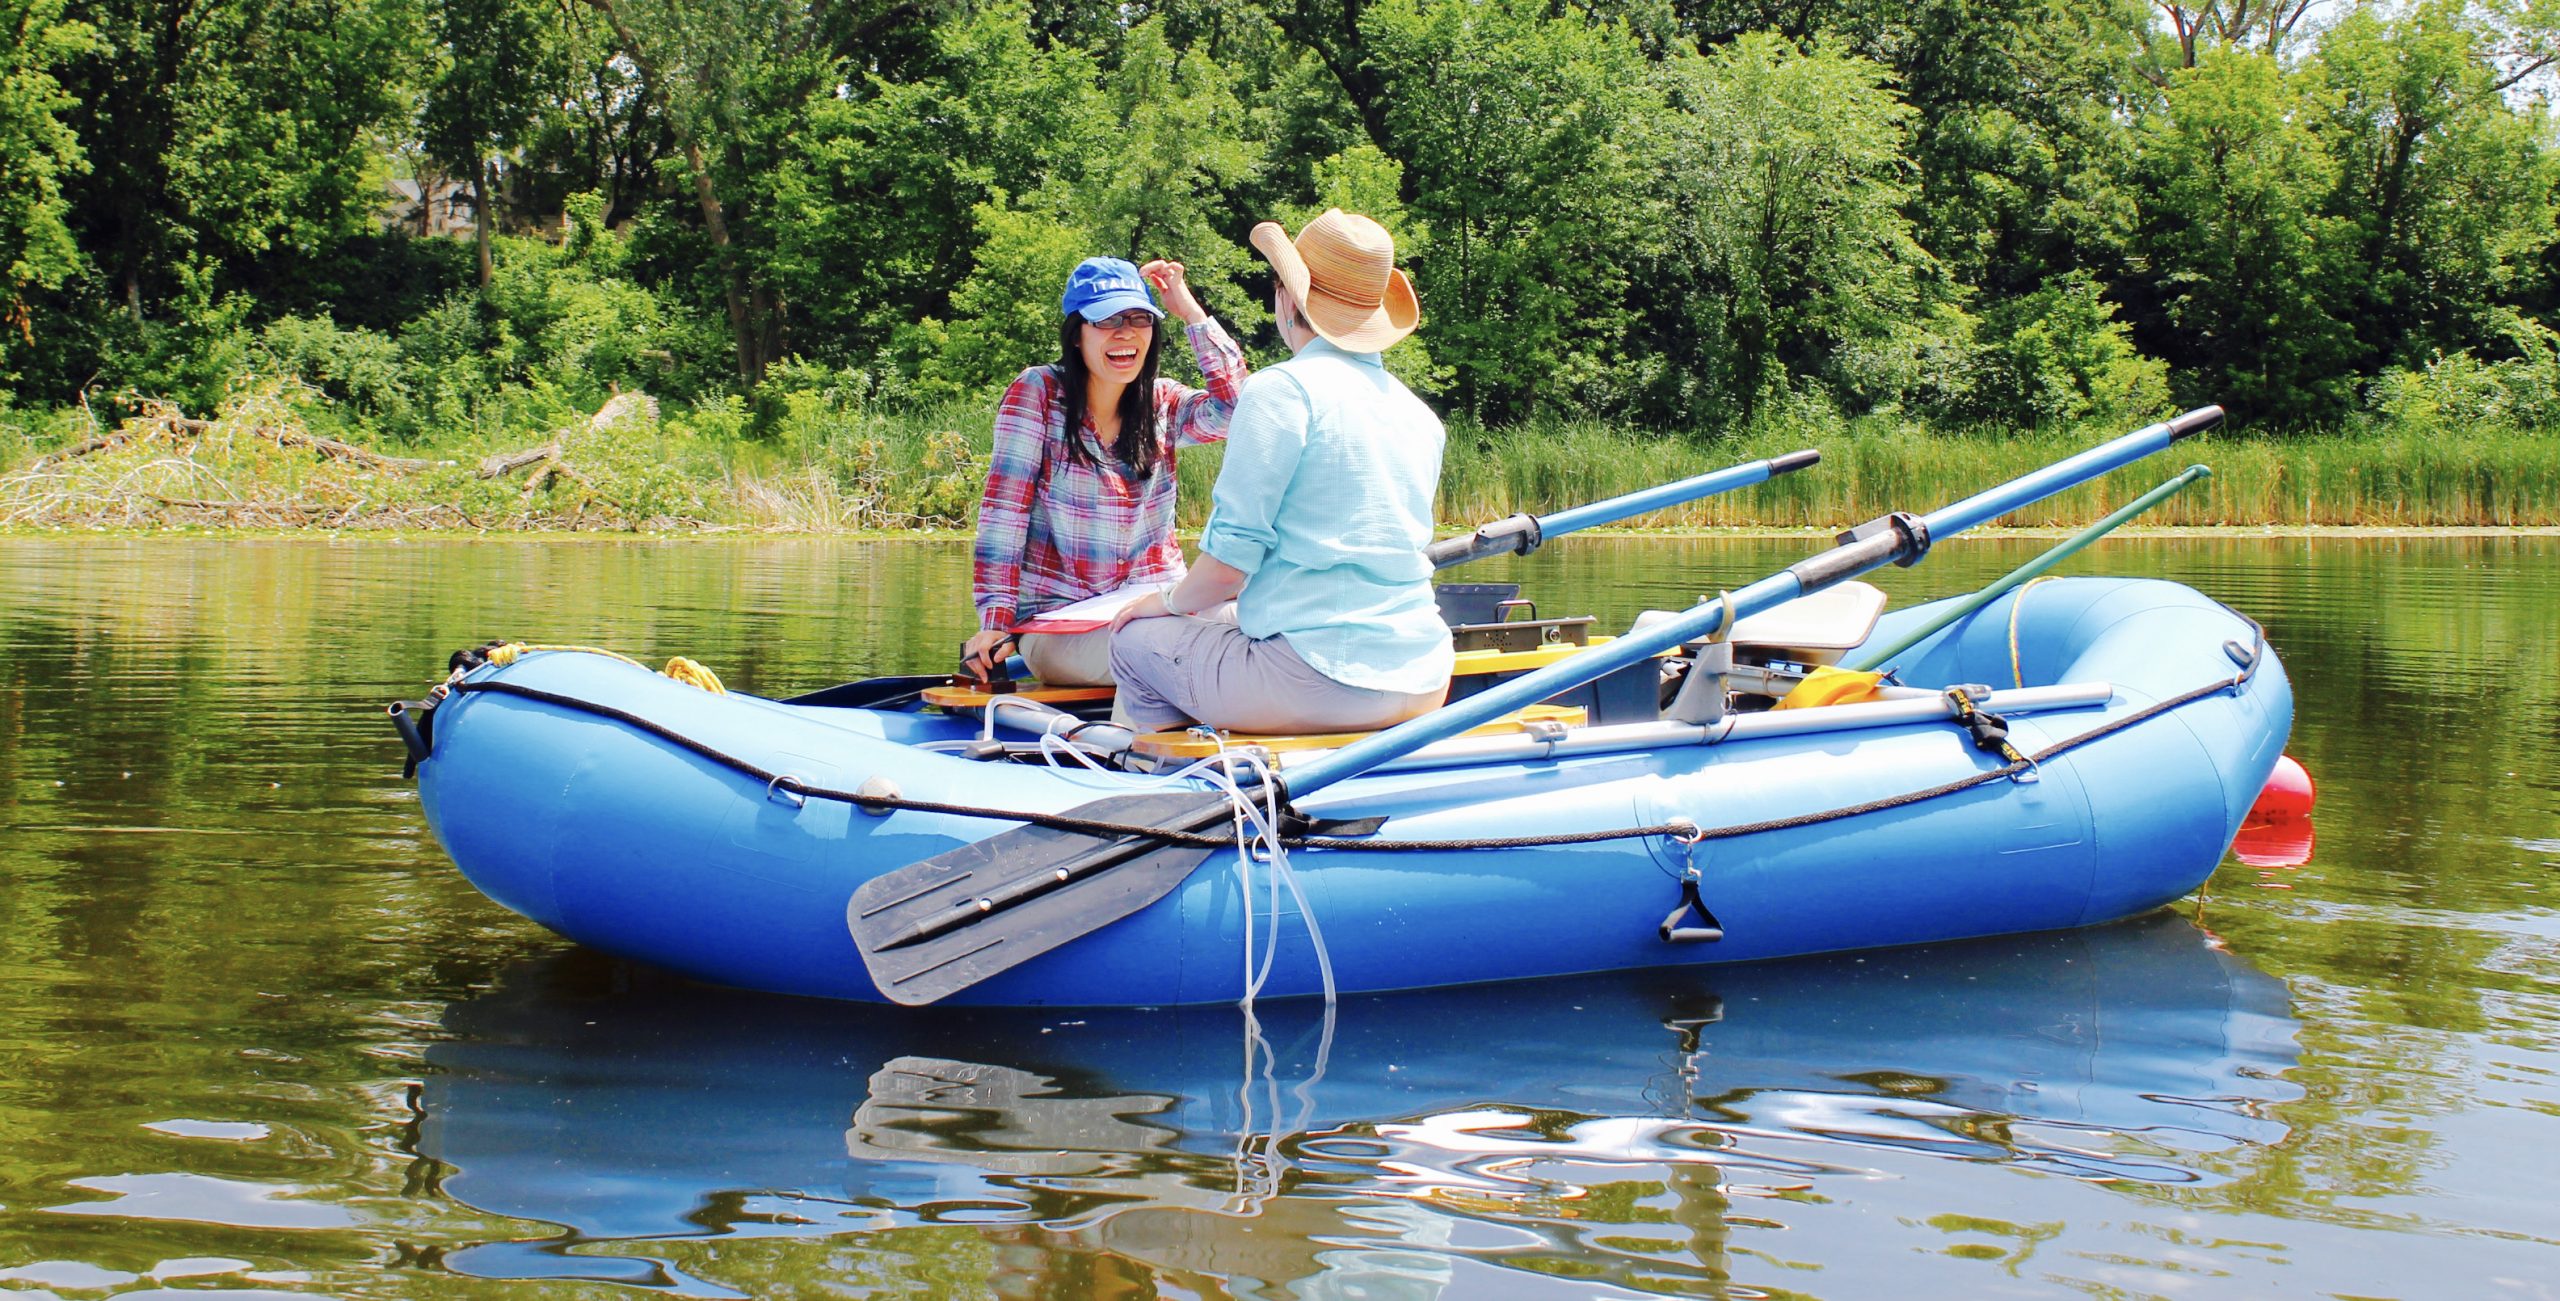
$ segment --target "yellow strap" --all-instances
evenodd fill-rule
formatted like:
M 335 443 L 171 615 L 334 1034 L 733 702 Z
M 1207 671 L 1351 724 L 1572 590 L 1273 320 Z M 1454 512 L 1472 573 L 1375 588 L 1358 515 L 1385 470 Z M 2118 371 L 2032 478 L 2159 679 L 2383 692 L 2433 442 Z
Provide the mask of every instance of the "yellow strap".
M 1817 666 L 1773 708 L 1782 710 L 1868 702 L 1878 698 L 1882 673 L 1841 669 L 1833 666 Z

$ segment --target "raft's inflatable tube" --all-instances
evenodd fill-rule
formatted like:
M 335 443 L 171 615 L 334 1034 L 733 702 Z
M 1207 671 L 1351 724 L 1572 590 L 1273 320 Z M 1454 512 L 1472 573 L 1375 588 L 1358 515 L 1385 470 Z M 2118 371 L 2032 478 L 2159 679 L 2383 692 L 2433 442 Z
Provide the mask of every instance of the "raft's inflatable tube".
M 1714 829 L 1875 805 L 1870 811 L 1683 847 L 1664 836 L 1510 850 L 1299 850 L 1287 856 L 1343 991 L 1403 989 L 1678 964 L 1727 962 L 2091 925 L 2142 913 L 2188 893 L 2214 870 L 2282 752 L 2293 712 L 2289 682 L 2252 623 L 2192 589 L 2152 580 L 2075 579 L 2042 583 L 2004 597 L 1903 655 L 1898 679 L 1909 685 L 2103 686 L 2103 704 L 2008 715 L 2009 739 L 2028 755 L 2118 725 L 2039 764 L 2029 780 L 1993 780 L 1930 799 L 1896 801 L 2000 766 L 1947 719 L 1860 727 L 1857 704 L 1805 712 L 1820 729 L 1590 754 L 1399 768 L 1344 780 L 1299 803 L 1315 818 L 1388 818 L 1379 841 L 1525 838 L 1690 822 Z M 492 899 L 572 939 L 721 984 L 834 998 L 880 1000 L 844 920 L 851 892 L 868 879 L 1008 829 L 1004 821 L 904 809 L 878 815 L 825 799 L 802 800 L 602 709 L 813 787 L 852 791 L 882 781 L 906 800 L 1051 813 L 1162 784 L 1139 776 L 975 760 L 918 746 L 972 736 L 975 722 L 926 714 L 794 706 L 694 689 L 602 655 L 539 653 L 470 674 L 582 701 L 581 709 L 490 691 L 459 692 L 436 709 L 419 789 L 435 837 Z M 1222 854 L 1148 908 L 954 995 L 951 1001 L 1019 1005 L 1149 1005 L 1236 1000 L 1246 987 L 1247 886 Z M 1294 897 L 1281 890 L 1267 998 L 1320 991 L 1318 955 Z M 1691 865 L 1724 937 L 1710 943 L 1667 943 L 1659 933 Z M 1268 869 L 1257 870 L 1250 905 L 1258 940 L 1275 931 Z M 1872 635 L 1880 645 L 1938 609 L 1927 605 L 1886 617 Z

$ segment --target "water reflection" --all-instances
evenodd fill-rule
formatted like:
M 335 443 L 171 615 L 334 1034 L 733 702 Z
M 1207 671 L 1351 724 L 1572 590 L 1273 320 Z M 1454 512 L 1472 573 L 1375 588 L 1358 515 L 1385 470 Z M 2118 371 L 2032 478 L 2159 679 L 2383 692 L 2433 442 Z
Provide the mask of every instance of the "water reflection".
M 566 1235 L 476 1247 L 445 1258 L 464 1273 L 685 1283 L 671 1260 L 634 1260 L 675 1239 L 829 1235 L 964 1223 L 993 1243 L 983 1284 L 1003 1293 L 1051 1291 L 1059 1269 L 1108 1268 L 1161 1279 L 1325 1280 L 1378 1295 L 1458 1295 L 1469 1268 L 1530 1269 L 1569 1258 L 1635 1290 L 1731 1277 L 1718 1257 L 1735 1231 L 1789 1223 L 1807 1204 L 1850 1192 L 1879 1212 L 1926 1219 L 1935 1203 L 1909 1172 L 1948 1161 L 2038 1171 L 2129 1191 L 2226 1181 L 2238 1154 L 2278 1144 L 2296 1049 L 2286 989 L 2180 917 L 2163 915 L 2104 930 L 1753 967 L 1648 973 L 1352 999 L 1338 1008 L 1267 1004 L 1253 1024 L 1235 1009 L 1040 1011 L 890 1009 L 755 997 L 696 987 L 578 953 L 513 966 L 494 991 L 450 1007 L 424 1089 L 421 1153 L 441 1165 L 441 1191 L 483 1211 L 561 1226 Z M 1001 1243 L 1037 1245 L 1039 1280 L 1009 1274 Z
M 2312 861 L 2316 840 L 2314 824 L 2308 819 L 2282 823 L 2250 823 L 2243 826 L 2232 846 L 2232 856 L 2245 865 L 2263 869 L 2300 867 Z

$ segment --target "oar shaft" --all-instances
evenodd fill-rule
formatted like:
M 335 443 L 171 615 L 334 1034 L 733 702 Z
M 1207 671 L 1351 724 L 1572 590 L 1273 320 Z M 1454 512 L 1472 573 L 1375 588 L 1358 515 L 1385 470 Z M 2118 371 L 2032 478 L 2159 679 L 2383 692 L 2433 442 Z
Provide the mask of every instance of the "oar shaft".
M 1819 450 L 1807 449 L 1553 513 L 1540 518 L 1543 533 L 1550 538 L 1587 528 L 1603 526 L 1657 510 L 1752 485 L 1819 463 Z
M 2013 571 L 1888 645 L 1857 656 L 1842 666 L 1857 672 L 1881 668 L 1922 641 L 1983 608 L 2003 594 L 2049 570 L 2133 518 L 2140 516 L 2193 482 L 2210 475 L 2209 466 L 2194 465 Z
M 1290 773 L 1286 784 L 1294 797 L 1309 794 L 1427 745 L 1450 738 L 1503 715 L 1717 631 L 1728 614 L 1735 621 L 1890 563 L 1913 563 L 1932 542 L 2156 452 L 2220 419 L 2220 407 L 2207 407 L 2127 435 L 1918 519 L 1893 515 L 1854 530 L 1837 546 L 1730 594 L 1727 600 L 1706 603 L 1669 619 L 1576 654 L 1376 734 Z
M 1472 533 L 1439 541 L 1425 551 L 1435 568 L 1446 568 L 1496 555 L 1527 554 L 1549 539 L 1765 482 L 1771 478 L 1818 463 L 1820 452 L 1808 449 L 1715 471 L 1543 516 L 1515 515 L 1480 527 Z
M 2163 449 L 2174 442 L 2219 422 L 2224 414 L 2220 406 L 2207 406 L 2137 431 L 1934 512 L 1925 518 L 1932 537 L 1950 536 Z

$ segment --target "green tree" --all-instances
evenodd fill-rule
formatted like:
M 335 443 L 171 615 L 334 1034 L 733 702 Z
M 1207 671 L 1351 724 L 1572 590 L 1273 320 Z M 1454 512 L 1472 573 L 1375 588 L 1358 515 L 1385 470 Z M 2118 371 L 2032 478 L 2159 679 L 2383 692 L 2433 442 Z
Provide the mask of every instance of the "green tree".
M 0 325 L 0 357 L 8 353 L 8 333 L 33 344 L 33 323 L 26 294 L 32 289 L 57 289 L 79 270 L 82 256 L 69 225 L 64 179 L 86 168 L 85 153 L 63 114 L 74 103 L 55 74 L 73 57 L 91 52 L 97 39 L 89 25 L 64 19 L 62 0 L 31 0 L 12 28 L 0 29 L 0 268 L 5 268 L 6 321 Z
M 1684 397 L 1745 420 L 1794 377 L 1819 378 L 1863 341 L 1882 337 L 1927 307 L 1938 264 L 1914 239 L 1906 210 L 1916 194 L 1912 166 L 1903 152 L 1909 110 L 1893 95 L 1884 67 L 1825 45 L 1806 50 L 1772 34 L 1742 36 L 1698 61 L 1679 61 L 1676 134 L 1663 175 L 1671 199 L 1665 300 L 1679 349 L 1671 357 Z
M 1002 122 L 1002 149 L 961 156 L 966 186 L 938 185 L 946 193 L 971 189 L 989 196 L 974 206 L 964 255 L 919 270 L 943 274 L 949 316 L 934 311 L 901 339 L 929 393 L 973 393 L 1008 379 L 1022 367 L 1055 355 L 1058 289 L 1077 260 L 1093 255 L 1180 259 L 1205 302 L 1240 329 L 1260 318 L 1256 305 L 1235 286 L 1252 268 L 1251 255 L 1222 231 L 1235 190 L 1258 175 L 1260 156 L 1225 72 L 1201 50 L 1175 50 L 1158 19 L 1128 27 L 1117 46 L 1118 62 L 1090 93 L 1074 87 L 1092 66 L 1079 53 L 1057 48 L 1036 58 L 1015 54 L 997 62 L 1003 88 L 982 79 L 981 95 L 1024 106 L 1043 130 L 1024 132 L 1022 115 L 989 113 L 989 124 Z M 996 188 L 1008 174 L 1035 181 L 1015 199 Z M 912 154 L 903 150 L 863 160 L 866 167 L 891 167 Z M 951 176 L 952 163 L 915 160 L 928 178 Z M 975 166 L 992 151 L 1014 159 L 1013 168 Z M 874 113 L 882 132 L 895 118 Z
M 929 44 L 899 77 L 872 71 L 810 108 L 805 127 L 787 144 L 772 184 L 776 211 L 773 275 L 799 303 L 808 351 L 846 364 L 864 361 L 928 317 L 949 321 L 953 290 L 974 272 L 988 229 L 977 210 L 1010 194 L 1040 192 L 1056 178 L 1069 178 L 1099 146 L 1105 130 L 1097 61 L 1083 49 L 1061 43 L 1042 48 L 1034 39 L 1028 10 L 1018 2 L 988 4 L 933 30 Z
M 741 0 L 730 4 L 686 5 L 670 0 L 585 0 L 607 22 L 622 56 L 630 60 L 673 137 L 733 337 L 737 375 L 743 385 L 758 382 L 768 362 L 789 349 L 783 326 L 787 309 L 770 278 L 759 274 L 764 215 L 741 197 L 759 192 L 778 142 L 789 137 L 813 95 L 840 82 L 843 65 L 828 43 L 822 17 L 807 0 Z
M 420 41 L 416 10 L 403 0 L 348 7 L 326 0 L 99 0 L 80 11 L 98 36 L 57 75 L 73 102 L 59 118 L 77 137 L 90 166 L 61 178 L 69 225 L 87 265 L 51 302 L 60 319 L 42 333 L 44 387 L 64 394 L 89 380 L 188 391 L 221 375 L 232 324 L 256 314 L 262 296 L 296 296 L 319 266 L 373 227 L 384 166 L 377 143 L 405 109 L 401 75 Z
M 178 264 L 192 257 L 238 273 L 261 254 L 313 254 L 366 227 L 372 219 L 378 163 L 368 150 L 369 131 L 399 111 L 398 82 L 387 75 L 415 45 L 416 14 L 396 0 L 349 8 L 322 0 L 112 0 L 90 10 L 104 40 L 70 80 L 82 110 L 71 119 L 94 164 L 77 198 L 85 244 L 102 263 L 128 310 L 140 318 L 152 300 L 177 288 Z
M 2131 290 L 2136 339 L 2177 368 L 2190 396 L 2218 401 L 2243 414 L 2311 415 L 2341 412 L 2354 387 L 2346 366 L 2354 341 L 2334 312 L 2341 222 L 2323 211 L 2336 183 L 2336 165 L 2315 130 L 2328 108 L 2325 97 L 2264 54 L 2207 51 L 2197 66 L 2173 74 L 2160 112 L 2145 119 L 2138 136 L 2138 176 L 2145 211 L 2135 242 L 2151 273 Z
M 2509 307 L 2536 289 L 2555 228 L 2555 173 L 2546 103 L 2510 103 L 2509 92 L 2552 64 L 2551 36 L 2520 15 L 2443 0 L 2430 0 L 2387 18 L 2367 9 L 2350 14 L 2321 38 L 2314 70 L 2325 89 L 2327 147 L 2336 164 L 2336 182 L 2325 206 L 2345 228 L 2342 316 L 2358 342 L 2349 364 L 2364 374 L 2389 365 L 2421 365 L 2434 354 L 2507 343 Z
M 1226 72 L 1203 51 L 1177 49 L 1167 41 L 1163 23 L 1151 18 L 1131 28 L 1121 48 L 1119 65 L 1106 84 L 1102 150 L 1085 165 L 1076 198 L 1107 252 L 1140 261 L 1159 256 L 1185 261 L 1195 288 L 1211 291 L 1203 303 L 1236 298 L 1226 293 L 1254 256 L 1220 232 L 1233 193 L 1258 173 L 1261 155 Z
M 533 0 L 429 0 L 429 33 L 443 62 L 426 87 L 420 122 L 426 152 L 447 171 L 472 183 L 478 280 L 485 288 L 493 278 L 491 242 L 495 220 L 495 155 L 519 149 L 531 138 L 544 107 L 561 102 L 565 91 L 556 9 Z
M 2077 268 L 2115 268 L 2132 208 L 2123 180 L 2130 141 L 2124 124 L 2148 96 L 2134 64 L 2149 26 L 2143 0 L 2027 0 L 1988 6 L 1972 0 L 1682 0 L 1681 27 L 1709 50 L 1759 30 L 1865 57 L 1890 70 L 1898 95 L 1911 109 L 1905 152 L 1914 166 L 1918 193 L 1909 209 L 1917 238 L 1957 281 L 1996 294 L 2032 291 L 2054 275 Z
M 918 375 L 918 391 L 932 400 L 975 397 L 1029 366 L 1055 359 L 1060 325 L 1059 292 L 1072 268 L 1095 248 L 1093 231 L 1072 213 L 1048 204 L 1013 206 L 1000 193 L 974 211 L 975 267 L 952 292 L 949 320 L 927 317 L 900 334 L 899 342 L 908 366 Z
M 1657 212 L 1648 181 L 1656 166 L 1663 111 L 1662 80 L 1625 25 L 1511 0 L 1464 5 L 1385 0 L 1360 14 L 1363 44 L 1385 96 L 1386 152 L 1403 164 L 1409 211 L 1432 235 L 1413 270 L 1434 355 L 1452 370 L 1454 405 L 1479 419 L 1509 419 L 1542 409 L 1625 409 L 1640 383 L 1627 348 L 1633 266 L 1657 237 Z

